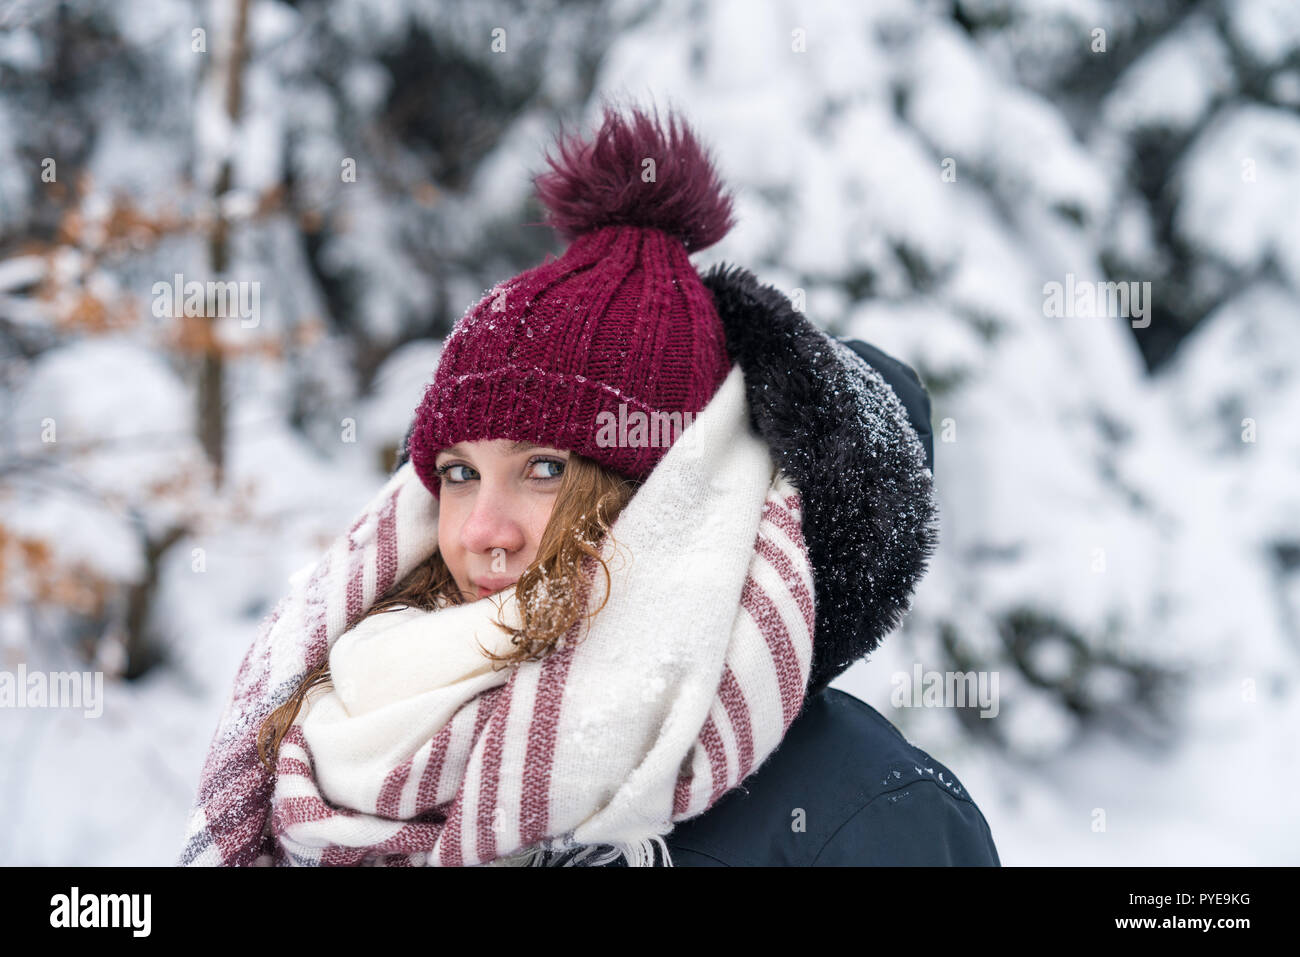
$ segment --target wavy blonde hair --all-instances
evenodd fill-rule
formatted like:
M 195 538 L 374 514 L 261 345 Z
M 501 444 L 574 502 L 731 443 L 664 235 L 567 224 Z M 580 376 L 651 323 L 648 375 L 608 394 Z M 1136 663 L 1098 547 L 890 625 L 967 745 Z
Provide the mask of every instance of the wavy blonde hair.
M 516 629 L 499 620 L 495 624 L 510 635 L 516 650 L 501 656 L 483 649 L 485 655 L 506 667 L 544 658 L 554 650 L 557 642 L 581 618 L 590 619 L 603 608 L 609 597 L 609 570 L 601 554 L 601 544 L 622 510 L 642 483 L 616 474 L 587 457 L 572 452 L 567 460 L 554 506 L 534 558 L 515 583 L 522 628 Z M 408 607 L 432 611 L 470 600 L 461 593 L 439 550 L 413 569 L 361 617 Z M 318 667 L 308 673 L 290 698 L 271 713 L 259 727 L 257 744 L 260 761 L 271 771 L 282 740 L 298 714 L 309 690 L 330 680 L 328 653 Z M 587 592 L 587 572 L 592 563 L 599 563 L 607 584 L 600 607 L 584 615 Z

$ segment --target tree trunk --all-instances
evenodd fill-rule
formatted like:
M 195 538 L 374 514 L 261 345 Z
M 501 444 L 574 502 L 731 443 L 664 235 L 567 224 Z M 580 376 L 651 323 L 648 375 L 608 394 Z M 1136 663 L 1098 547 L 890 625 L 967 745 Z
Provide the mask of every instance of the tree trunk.
M 218 488 L 223 484 L 225 440 L 224 379 L 224 360 L 215 329 L 216 311 L 209 302 L 203 321 L 209 324 L 209 334 L 203 338 L 205 348 L 201 358 L 197 394 L 199 439 L 213 468 L 214 484 Z M 235 0 L 237 5 L 234 30 L 227 65 L 225 107 L 232 131 L 237 128 L 242 106 L 243 85 L 242 75 L 247 56 L 247 29 L 249 0 Z M 215 215 L 209 242 L 209 258 L 213 277 L 220 276 L 229 266 L 229 228 L 221 203 L 232 184 L 234 166 L 228 154 L 223 161 L 213 189 Z

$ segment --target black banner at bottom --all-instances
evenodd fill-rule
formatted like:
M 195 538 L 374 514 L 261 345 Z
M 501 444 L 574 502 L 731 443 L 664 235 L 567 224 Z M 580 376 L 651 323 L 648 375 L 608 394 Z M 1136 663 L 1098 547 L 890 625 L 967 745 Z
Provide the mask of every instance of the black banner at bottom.
M 1260 930 L 1286 934 L 1289 922 L 1283 915 L 1296 874 L 1292 868 L 813 868 L 652 869 L 536 868 L 361 868 L 308 871 L 264 868 L 53 868 L 7 868 L 6 930 L 19 939 L 77 936 L 79 943 L 155 941 L 217 945 L 227 942 L 275 946 L 289 933 L 324 937 L 354 929 L 377 940 L 407 937 L 450 920 L 469 933 L 535 936 L 558 948 L 591 948 L 601 931 L 632 933 L 649 943 L 674 931 L 676 921 L 717 925 L 718 939 L 764 938 L 779 929 L 787 933 L 833 930 L 872 946 L 884 942 L 947 944 L 992 943 L 1025 933 L 1043 941 L 1071 942 L 1102 937 L 1146 942 L 1206 940 L 1229 946 Z

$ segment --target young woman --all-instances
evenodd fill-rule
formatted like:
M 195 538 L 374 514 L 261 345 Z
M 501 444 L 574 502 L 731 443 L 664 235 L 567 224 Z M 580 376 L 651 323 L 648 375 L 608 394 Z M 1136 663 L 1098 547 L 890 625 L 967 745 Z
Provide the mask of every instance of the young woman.
M 552 224 L 571 242 L 564 255 L 493 287 L 455 326 L 408 432 L 399 464 L 383 491 L 267 621 L 245 660 L 207 762 L 182 864 L 788 864 L 999 864 L 987 823 L 958 779 L 867 705 L 827 685 L 898 624 L 937 541 L 928 399 L 914 372 L 869 346 L 827 338 L 779 293 L 739 267 L 718 266 L 700 277 L 687 256 L 719 240 L 731 226 L 731 204 L 697 138 L 683 125 L 609 107 L 592 141 L 560 141 L 561 157 L 536 184 Z

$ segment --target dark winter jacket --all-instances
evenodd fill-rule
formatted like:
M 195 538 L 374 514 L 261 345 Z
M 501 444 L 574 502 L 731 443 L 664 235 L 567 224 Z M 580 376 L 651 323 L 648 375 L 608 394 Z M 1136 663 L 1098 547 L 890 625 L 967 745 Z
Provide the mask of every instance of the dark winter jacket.
M 674 866 L 1000 865 L 988 824 L 965 788 L 950 770 L 910 743 L 873 707 L 838 689 L 830 687 L 809 700 L 776 750 L 741 786 L 727 793 L 705 813 L 680 824 L 665 838 Z
M 805 704 L 776 750 L 751 775 L 702 815 L 679 824 L 665 839 L 675 865 L 835 865 L 922 864 L 999 865 L 988 824 L 954 773 L 908 742 L 877 710 L 828 684 L 854 662 L 870 654 L 901 621 L 938 539 L 929 399 L 914 370 L 864 342 L 832 340 L 792 306 L 789 299 L 742 268 L 722 264 L 703 275 L 725 329 L 729 357 L 742 367 L 753 428 L 801 495 L 804 535 L 814 573 L 816 618 L 812 668 Z

